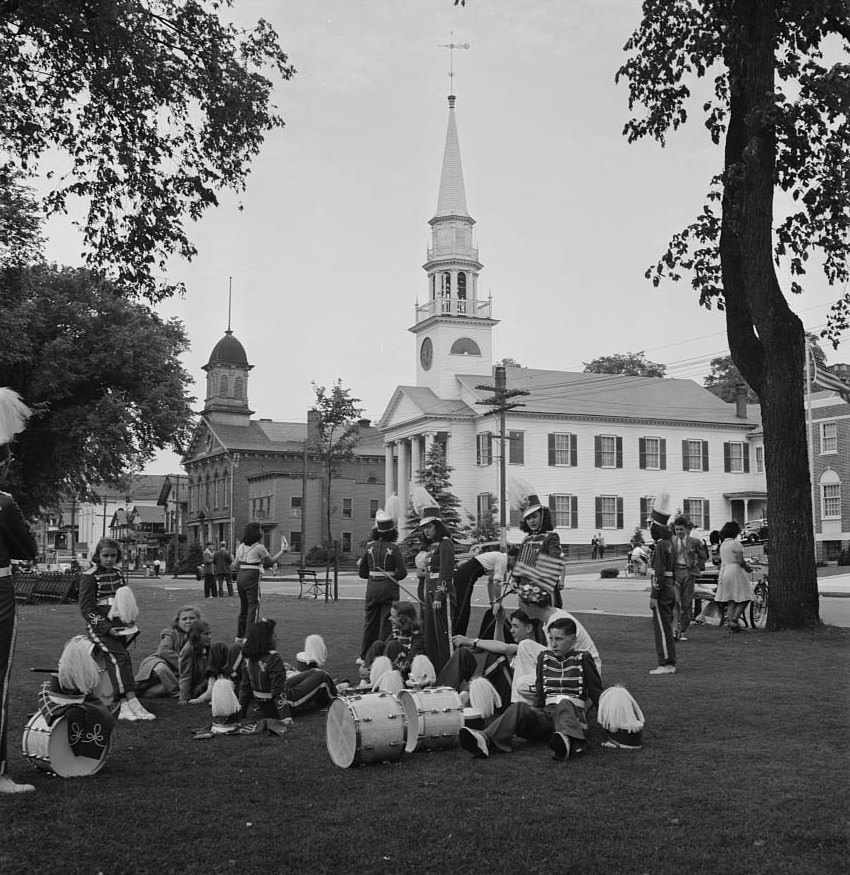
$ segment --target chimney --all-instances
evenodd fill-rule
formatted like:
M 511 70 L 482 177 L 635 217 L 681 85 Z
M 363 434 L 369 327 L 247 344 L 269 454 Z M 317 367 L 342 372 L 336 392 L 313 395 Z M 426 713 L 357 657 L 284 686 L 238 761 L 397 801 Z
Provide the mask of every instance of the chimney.
M 362 428 L 367 428 L 371 427 L 371 420 L 368 418 L 361 418 L 357 421 L 357 425 Z
M 747 386 L 743 383 L 737 383 L 735 387 L 735 405 L 736 409 L 735 414 L 737 418 L 746 419 L 747 417 Z
M 318 424 L 319 412 L 310 408 L 307 413 L 307 441 L 315 445 L 319 443 L 320 439 Z

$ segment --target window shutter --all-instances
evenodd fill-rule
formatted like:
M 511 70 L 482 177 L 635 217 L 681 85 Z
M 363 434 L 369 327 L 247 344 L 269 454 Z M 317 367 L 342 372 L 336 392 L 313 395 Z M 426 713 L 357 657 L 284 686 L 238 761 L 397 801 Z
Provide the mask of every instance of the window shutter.
M 622 437 L 618 436 L 616 438 L 616 468 L 623 468 L 623 444 Z
M 571 528 L 578 528 L 578 503 L 577 496 L 572 495 L 570 499 L 571 517 Z
M 662 438 L 660 441 L 660 470 L 666 470 L 666 439 Z
M 617 529 L 623 529 L 624 525 L 624 501 L 622 497 L 617 497 Z
M 723 446 L 724 454 L 724 471 L 727 473 L 731 472 L 731 448 L 729 442 L 724 442 Z
M 602 459 L 601 436 L 597 435 L 594 438 L 595 467 L 600 468 L 602 467 Z
M 553 524 L 555 522 L 556 510 L 556 500 L 554 494 L 550 494 L 548 498 L 548 506 L 552 515 Z
M 598 496 L 595 499 L 595 526 L 597 530 L 602 528 L 602 498 Z
M 646 440 L 643 436 L 639 440 L 639 469 L 646 469 Z
M 690 518 L 690 501 L 687 499 L 683 499 L 683 515 Z
M 750 449 L 749 444 L 744 443 L 743 446 L 743 465 L 745 473 L 749 473 L 750 469 Z
M 703 500 L 703 529 L 707 531 L 711 531 L 710 517 L 709 510 L 709 500 Z
M 547 437 L 548 437 L 548 466 L 555 466 L 556 462 L 555 451 L 555 433 L 549 433 Z
M 476 442 L 476 464 L 480 466 L 483 464 L 482 459 L 482 454 L 481 450 L 482 448 L 482 444 L 481 435 L 478 435 Z
M 488 431 L 485 434 L 485 456 L 486 464 L 488 465 L 492 464 L 492 432 Z
M 683 471 L 690 471 L 689 465 L 688 444 L 688 440 L 682 440 L 682 457 Z
M 577 467 L 577 434 L 570 434 L 570 463 L 572 467 Z
M 512 527 L 519 527 L 521 520 L 521 511 L 514 508 L 509 508 L 509 525 Z
M 702 452 L 703 470 L 707 472 L 709 469 L 709 448 L 708 441 L 702 441 Z
M 639 528 L 645 528 L 647 518 L 649 514 L 648 511 L 648 501 L 646 497 L 640 497 L 640 511 Z

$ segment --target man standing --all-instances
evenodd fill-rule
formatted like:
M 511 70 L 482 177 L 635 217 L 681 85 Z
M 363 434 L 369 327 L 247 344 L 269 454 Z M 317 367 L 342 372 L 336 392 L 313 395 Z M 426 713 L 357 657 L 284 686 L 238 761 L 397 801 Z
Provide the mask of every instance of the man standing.
M 676 600 L 674 619 L 674 635 L 678 641 L 687 641 L 686 633 L 691 621 L 695 581 L 705 564 L 708 554 L 703 542 L 687 534 L 689 522 L 684 516 L 677 516 L 673 522 L 674 583 Z
M 217 587 L 215 575 L 214 554 L 214 543 L 208 542 L 204 550 L 202 559 L 203 563 L 204 587 L 204 598 L 217 597 Z
M 233 581 L 231 568 L 233 560 L 232 554 L 228 551 L 226 541 L 220 542 L 219 548 L 213 555 L 213 560 L 218 592 L 218 597 L 224 597 L 224 588 L 226 583 L 229 597 L 233 597 Z
M 652 612 L 654 634 L 658 660 L 658 666 L 649 672 L 652 675 L 676 674 L 676 648 L 674 630 L 674 619 L 676 599 L 674 576 L 675 556 L 667 523 L 670 513 L 664 509 L 665 492 L 660 498 L 656 500 L 652 510 L 651 534 L 655 544 L 652 560 L 654 573 L 651 586 L 650 607 Z
M 18 506 L 9 494 L 0 491 L 0 794 L 12 794 L 30 792 L 35 789 L 33 785 L 17 783 L 7 775 L 8 696 L 16 633 L 16 605 L 12 575 L 11 560 L 35 560 L 37 553 L 37 546 Z M 12 457 L 9 444 L 15 434 L 22 431 L 30 412 L 16 393 L 4 387 L 0 392 L 0 486 L 5 483 Z
M 489 757 L 492 747 L 510 754 L 514 735 L 533 741 L 548 741 L 556 760 L 565 761 L 572 753 L 584 750 L 587 725 L 586 710 L 597 705 L 602 691 L 602 683 L 590 653 L 576 649 L 576 624 L 569 618 L 561 617 L 550 622 L 548 632 L 549 648 L 538 654 L 534 705 L 515 701 L 483 731 L 462 727 L 458 739 L 464 749 L 480 757 Z

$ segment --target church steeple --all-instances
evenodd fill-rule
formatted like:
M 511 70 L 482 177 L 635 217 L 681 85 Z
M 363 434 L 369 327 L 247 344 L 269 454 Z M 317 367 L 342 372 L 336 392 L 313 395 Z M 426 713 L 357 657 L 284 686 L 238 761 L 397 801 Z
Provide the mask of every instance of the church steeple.
M 431 229 L 431 244 L 427 251 L 427 260 L 423 267 L 427 274 L 428 290 L 426 303 L 416 307 L 416 325 L 410 329 L 418 339 L 417 385 L 430 387 L 442 398 L 455 397 L 459 392 L 455 374 L 490 376 L 491 372 L 492 350 L 492 327 L 497 323 L 491 317 L 490 301 L 479 296 L 479 275 L 482 268 L 473 234 L 475 222 L 468 212 L 455 113 L 456 96 L 449 95 L 449 112 L 436 214 L 429 222 Z

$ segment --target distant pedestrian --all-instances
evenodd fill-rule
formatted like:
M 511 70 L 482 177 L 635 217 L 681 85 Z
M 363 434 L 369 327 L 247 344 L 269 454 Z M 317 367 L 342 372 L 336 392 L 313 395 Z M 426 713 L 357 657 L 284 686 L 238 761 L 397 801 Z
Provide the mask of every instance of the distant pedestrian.
M 213 557 L 218 594 L 219 597 L 224 597 L 224 589 L 226 584 L 229 598 L 234 596 L 232 570 L 233 557 L 227 548 L 226 541 L 221 541 L 219 547 Z
M 217 597 L 217 589 L 215 576 L 214 553 L 214 544 L 210 541 L 203 552 L 203 568 L 204 594 L 205 598 L 213 597 Z
M 604 559 L 605 547 L 606 545 L 604 537 L 600 531 L 596 536 L 598 559 Z
M 158 558 L 156 558 L 153 563 L 154 577 L 159 579 L 160 575 L 161 565 L 161 560 Z
M 598 540 L 596 535 L 594 535 L 591 540 L 591 559 L 594 560 L 598 557 Z

